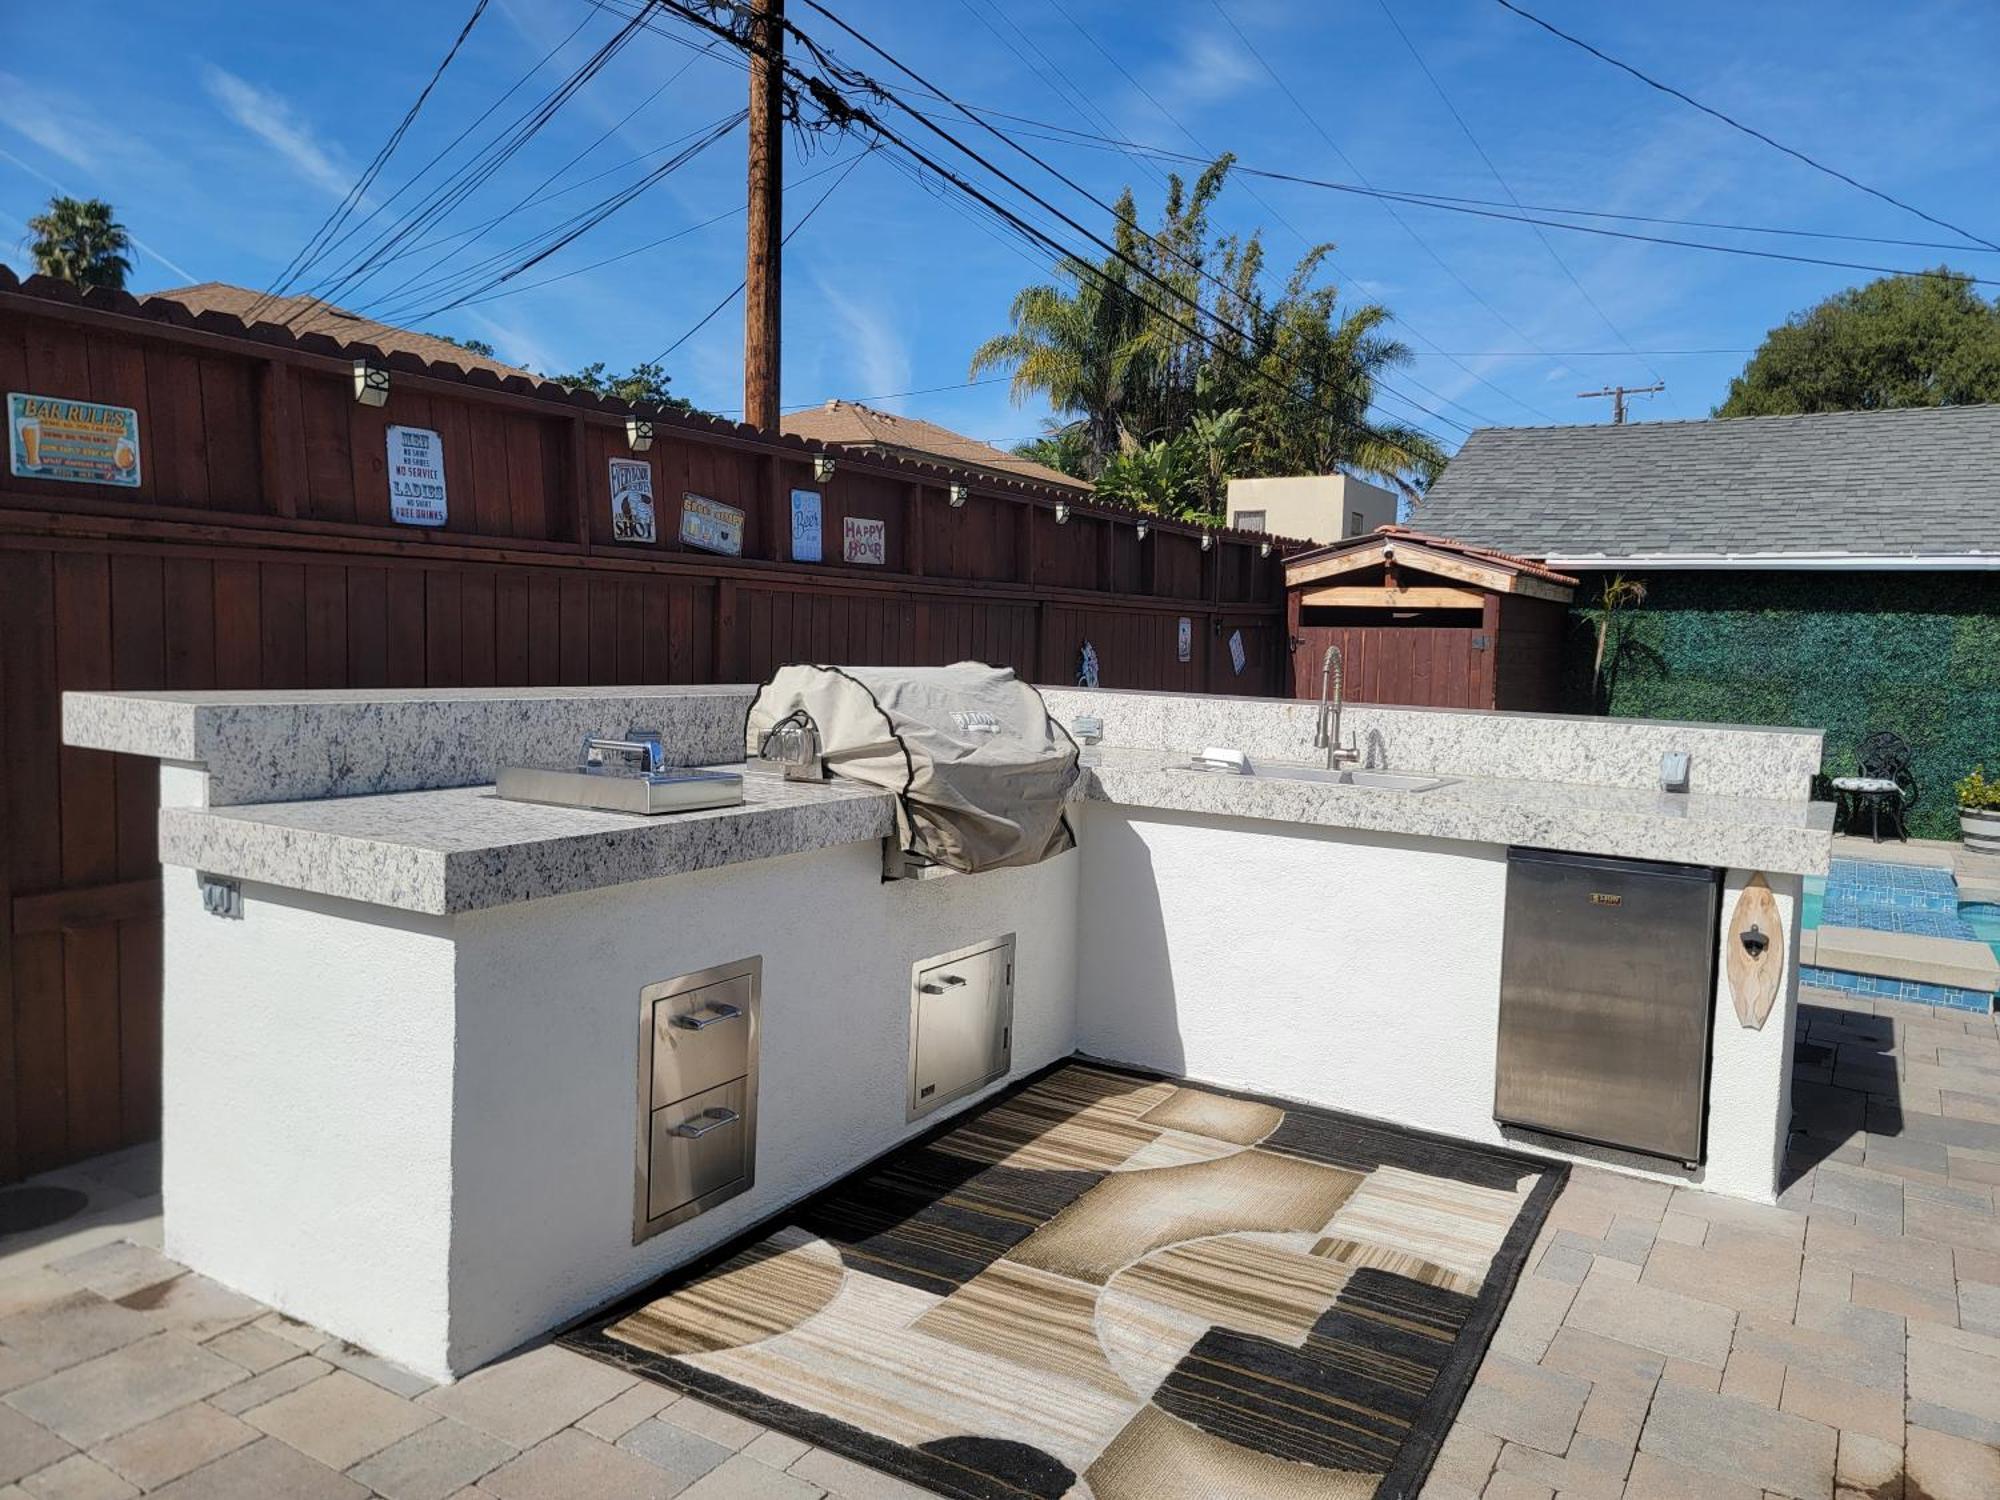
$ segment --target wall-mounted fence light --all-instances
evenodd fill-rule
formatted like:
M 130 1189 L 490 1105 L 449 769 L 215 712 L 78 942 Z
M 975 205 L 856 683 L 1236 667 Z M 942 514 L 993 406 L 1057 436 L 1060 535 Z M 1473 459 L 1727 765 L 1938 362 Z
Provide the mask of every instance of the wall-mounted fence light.
M 356 359 L 353 365 L 354 393 L 356 402 L 365 406 L 378 407 L 385 405 L 389 393 L 390 375 L 386 368 L 374 365 L 363 359 Z
M 814 456 L 813 463 L 813 473 L 816 481 L 823 484 L 829 482 L 836 470 L 836 460 L 829 454 L 821 453 Z
M 1201 537 L 1200 545 L 1202 552 L 1207 552 L 1211 550 L 1213 545 L 1213 533 L 1204 531 Z
M 964 507 L 969 497 L 969 489 L 967 485 L 961 482 L 952 482 L 948 488 L 948 502 L 951 508 L 960 509 Z
M 625 424 L 630 451 L 641 453 L 648 451 L 653 444 L 654 436 L 653 424 L 649 421 L 630 416 Z
M 1143 542 L 1147 536 L 1149 531 L 1149 524 L 1144 521 L 1139 521 L 1136 526 L 1137 539 Z
M 1065 502 L 1057 502 L 1054 508 L 1055 521 L 1058 525 L 1067 524 L 1070 518 L 1070 506 Z
M 1272 544 L 1268 541 L 1260 544 L 1259 557 L 1268 559 L 1272 553 Z

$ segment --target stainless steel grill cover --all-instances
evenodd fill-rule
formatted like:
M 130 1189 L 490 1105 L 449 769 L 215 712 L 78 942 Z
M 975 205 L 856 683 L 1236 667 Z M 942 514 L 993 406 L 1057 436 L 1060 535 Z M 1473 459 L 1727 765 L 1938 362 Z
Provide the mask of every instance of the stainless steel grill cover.
M 1078 750 L 1069 735 L 1049 715 L 1040 694 L 1006 668 L 967 662 L 939 668 L 840 667 L 801 664 L 783 667 L 761 688 L 746 723 L 746 752 L 754 758 L 766 733 L 792 713 L 806 713 L 817 729 L 829 771 L 897 793 L 899 839 L 906 854 L 963 872 L 1035 863 L 1075 846 L 1063 807 L 1078 774 Z

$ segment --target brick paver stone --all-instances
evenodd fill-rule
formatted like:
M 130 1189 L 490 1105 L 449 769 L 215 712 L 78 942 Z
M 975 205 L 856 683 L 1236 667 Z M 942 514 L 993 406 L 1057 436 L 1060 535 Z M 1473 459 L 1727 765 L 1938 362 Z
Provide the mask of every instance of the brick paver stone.
M 203 1346 L 241 1365 L 253 1374 L 260 1374 L 297 1357 L 300 1352 L 296 1344 L 254 1326 L 236 1328 L 206 1340 Z
M 242 1379 L 241 1368 L 173 1334 L 159 1334 L 64 1370 L 10 1394 L 5 1401 L 79 1447 L 87 1447 L 218 1391 Z
M 111 1301 L 146 1287 L 186 1274 L 188 1267 L 167 1259 L 154 1249 L 120 1239 L 49 1263 L 49 1268 Z
M 1639 1283 L 1621 1283 L 1593 1275 L 1580 1287 L 1567 1319 L 1569 1325 L 1666 1355 L 1721 1369 L 1728 1357 L 1737 1315 L 1730 1309 L 1676 1292 Z
M 368 1500 L 368 1488 L 330 1469 L 274 1438 L 261 1439 L 189 1474 L 154 1492 L 150 1500 L 280 1500 Z
M 1903 1398 L 1899 1392 L 1874 1389 L 1814 1370 L 1794 1367 L 1786 1372 L 1781 1408 L 1788 1413 L 1851 1433 L 1863 1434 L 1900 1446 L 1903 1426 Z
M 575 1426 L 595 1437 L 613 1443 L 641 1422 L 656 1415 L 666 1406 L 680 1399 L 675 1392 L 646 1380 L 642 1380 L 576 1421 Z
M 158 1331 L 157 1320 L 85 1291 L 76 1291 L 52 1301 L 41 1302 L 0 1320 L 0 1341 L 53 1372 L 75 1365 L 129 1344 Z
M 1641 1450 L 1636 1454 L 1626 1487 L 1625 1500 L 1763 1500 L 1764 1493 L 1757 1485 L 1723 1478 L 1713 1473 L 1688 1467 Z
M 934 1496 L 907 1483 L 818 1448 L 814 1448 L 791 1466 L 787 1472 L 824 1488 L 844 1500 L 935 1500 Z
M 742 1451 L 744 1455 L 772 1467 L 785 1469 L 808 1451 L 811 1445 L 786 1434 L 767 1430 L 751 1441 Z
M 38 1500 L 130 1500 L 140 1492 L 109 1469 L 83 1454 L 73 1454 L 66 1459 L 23 1480 L 21 1489 Z
M 516 1450 L 499 1439 L 446 1417 L 440 1419 L 352 1466 L 347 1473 L 389 1500 L 445 1500 L 515 1456 Z
M 819 1486 L 738 1453 L 682 1491 L 682 1500 L 820 1500 L 825 1493 Z
M 653 1464 L 639 1456 L 572 1429 L 560 1431 L 482 1479 L 478 1488 L 502 1500 L 666 1500 L 686 1487 L 687 1480 Z
M 142 1489 L 154 1489 L 259 1438 L 258 1431 L 206 1402 L 195 1402 L 113 1438 L 93 1451 L 93 1456 Z
M 636 1382 L 636 1377 L 556 1346 L 546 1345 L 489 1366 L 449 1386 L 435 1388 L 418 1399 L 421 1404 L 488 1432 L 521 1449 L 528 1449 L 597 1408 Z
M 337 1371 L 243 1414 L 243 1421 L 285 1442 L 334 1469 L 344 1469 L 439 1419 L 439 1414 L 397 1397 L 346 1371 Z
M 1906 1494 L 1923 1496 L 1930 1500 L 1990 1500 L 2000 1493 L 2000 1448 L 1916 1427 L 1907 1429 L 1905 1461 L 1907 1476 Z
M 23 1476 L 50 1465 L 73 1451 L 73 1446 L 31 1419 L 0 1405 L 0 1484 L 9 1484 Z
M 1837 1446 L 1835 1429 L 1732 1397 L 1662 1383 L 1640 1437 L 1640 1449 L 1686 1466 L 1738 1481 L 1749 1481 L 1798 1500 L 1821 1500 L 1832 1490 Z
M 690 1482 L 726 1461 L 735 1450 L 666 1420 L 650 1419 L 638 1424 L 619 1439 L 617 1445 L 680 1477 L 683 1483 Z
M 1460 1410 L 1459 1420 L 1501 1438 L 1559 1455 L 1567 1448 L 1590 1388 L 1588 1380 L 1490 1352 Z
M 1914 1321 L 1909 1326 L 1907 1390 L 1912 1407 L 1920 1403 L 1964 1413 L 2000 1428 L 2000 1338 Z
M 322 1360 L 301 1355 L 248 1380 L 223 1390 L 210 1399 L 210 1404 L 235 1416 L 327 1375 L 333 1368 Z

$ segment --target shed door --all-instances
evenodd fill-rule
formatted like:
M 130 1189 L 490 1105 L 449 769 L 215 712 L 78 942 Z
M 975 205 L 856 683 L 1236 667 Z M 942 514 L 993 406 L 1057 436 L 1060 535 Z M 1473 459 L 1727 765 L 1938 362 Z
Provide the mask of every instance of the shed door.
M 1344 665 L 1344 692 L 1347 700 L 1374 704 L 1489 709 L 1494 707 L 1494 648 L 1498 635 L 1483 628 L 1386 624 L 1382 625 L 1300 626 L 1291 660 L 1292 694 L 1296 698 L 1316 701 L 1320 694 L 1322 665 L 1328 645 L 1338 646 Z

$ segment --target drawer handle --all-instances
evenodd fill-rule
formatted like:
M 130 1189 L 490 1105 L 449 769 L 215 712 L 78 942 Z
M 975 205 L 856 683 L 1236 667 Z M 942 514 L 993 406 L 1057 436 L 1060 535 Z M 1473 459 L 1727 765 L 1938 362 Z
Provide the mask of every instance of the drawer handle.
M 963 986 L 968 982 L 964 977 L 952 974 L 941 975 L 941 983 L 934 983 L 926 982 L 921 987 L 923 993 L 932 994 L 943 994 L 947 986 Z
M 706 1110 L 692 1120 L 673 1127 L 670 1133 L 678 1137 L 693 1139 L 698 1139 L 713 1131 L 738 1122 L 741 1116 L 735 1111 L 722 1106 Z
M 698 1031 L 723 1022 L 740 1018 L 744 1012 L 738 1007 L 725 1004 L 716 1004 L 711 1007 L 711 1013 L 705 1017 L 699 1017 L 692 1012 L 672 1015 L 670 1024 L 677 1028 Z

